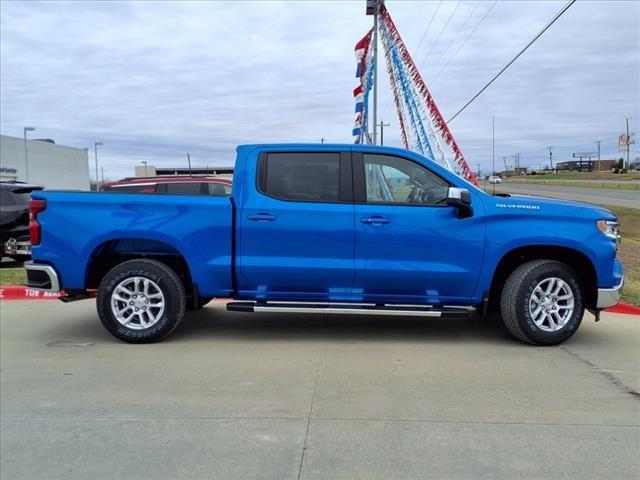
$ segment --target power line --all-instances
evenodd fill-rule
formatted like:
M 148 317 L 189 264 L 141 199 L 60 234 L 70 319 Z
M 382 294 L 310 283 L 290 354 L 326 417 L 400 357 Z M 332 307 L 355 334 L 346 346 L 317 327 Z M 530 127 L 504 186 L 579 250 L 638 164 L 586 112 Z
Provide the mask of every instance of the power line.
M 457 31 L 453 38 L 449 43 L 447 47 L 443 52 L 443 53 L 434 64 L 434 70 L 439 65 L 441 60 L 445 57 L 449 50 L 455 43 L 460 34 L 467 24 L 481 3 L 481 0 L 478 0 L 464 21 L 461 26 Z
M 459 0 L 446 22 L 436 39 L 427 53 L 427 54 L 421 63 L 420 62 L 419 68 L 421 68 L 437 45 L 442 35 L 446 29 L 462 2 L 463 1 Z
M 540 32 L 505 66 L 460 109 L 446 122 L 449 123 L 454 119 L 472 103 L 477 98 L 505 71 L 539 38 L 574 4 L 576 0 L 570 0 Z
M 480 25 L 484 21 L 499 0 L 494 0 L 494 1 L 470 33 L 465 39 L 455 52 L 449 59 L 445 65 L 441 68 L 431 82 L 432 87 L 438 78 L 441 74 L 456 57 L 458 54 L 474 34 Z
M 416 50 L 416 54 L 418 53 L 424 41 L 437 14 L 442 3 L 442 0 L 440 0 L 436 7 L 436 8 L 423 34 Z

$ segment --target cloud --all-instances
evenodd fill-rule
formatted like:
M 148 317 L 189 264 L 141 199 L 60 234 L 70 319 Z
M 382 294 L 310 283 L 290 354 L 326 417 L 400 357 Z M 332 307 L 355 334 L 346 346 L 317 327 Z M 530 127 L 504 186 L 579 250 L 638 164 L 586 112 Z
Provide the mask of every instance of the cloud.
M 3 134 L 20 135 L 24 125 L 35 125 L 38 136 L 55 138 L 59 143 L 82 147 L 103 141 L 101 157 L 107 176 L 115 178 L 133 173 L 133 164 L 144 160 L 157 165 L 184 164 L 187 150 L 196 165 L 232 165 L 236 143 L 310 141 L 352 142 L 354 70 L 353 44 L 370 28 L 371 18 L 364 15 L 364 2 L 19 2 L 0 2 L 1 129 Z M 537 166 L 550 144 L 556 146 L 558 156 L 569 155 L 572 146 L 607 139 L 602 148 L 607 155 L 615 153 L 615 135 L 622 132 L 625 117 L 631 116 L 634 127 L 640 117 L 639 3 L 632 2 L 577 2 L 535 45 L 450 126 L 472 166 L 491 164 L 491 115 L 496 115 L 497 157 L 523 151 L 523 161 Z M 443 28 L 456 3 L 444 2 L 420 50 L 414 55 L 446 119 L 454 113 L 546 23 L 565 2 L 502 2 L 498 2 L 473 36 L 432 85 L 429 81 L 454 53 L 491 4 L 483 2 L 463 26 L 476 2 L 462 2 L 447 27 Z M 390 1 L 386 3 L 410 49 L 414 52 L 437 3 Z M 385 142 L 400 145 L 399 129 L 382 67 L 380 112 L 393 124 L 385 130 Z

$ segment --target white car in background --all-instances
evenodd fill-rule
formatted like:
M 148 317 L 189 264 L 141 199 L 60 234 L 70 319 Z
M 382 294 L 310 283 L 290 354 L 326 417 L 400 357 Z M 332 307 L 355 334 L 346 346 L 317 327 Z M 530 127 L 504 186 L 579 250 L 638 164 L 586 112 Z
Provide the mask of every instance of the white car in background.
M 498 176 L 490 176 L 489 179 L 489 183 L 492 184 L 501 184 L 502 182 L 502 178 Z

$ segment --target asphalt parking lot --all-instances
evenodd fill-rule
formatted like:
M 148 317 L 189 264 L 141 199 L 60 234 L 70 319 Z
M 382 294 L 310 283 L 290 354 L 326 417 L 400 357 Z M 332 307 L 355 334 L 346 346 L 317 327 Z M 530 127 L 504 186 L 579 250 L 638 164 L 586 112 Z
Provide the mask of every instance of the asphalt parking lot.
M 451 478 L 639 478 L 640 470 L 640 317 L 608 314 L 597 325 L 589 314 L 575 337 L 561 347 L 537 348 L 516 343 L 495 327 L 477 320 L 295 316 L 226 313 L 222 301 L 189 316 L 166 342 L 149 345 L 126 345 L 110 337 L 97 320 L 93 300 L 65 305 L 56 301 L 5 302 L 1 303 L 1 479 L 64 478 L 366 479 Z

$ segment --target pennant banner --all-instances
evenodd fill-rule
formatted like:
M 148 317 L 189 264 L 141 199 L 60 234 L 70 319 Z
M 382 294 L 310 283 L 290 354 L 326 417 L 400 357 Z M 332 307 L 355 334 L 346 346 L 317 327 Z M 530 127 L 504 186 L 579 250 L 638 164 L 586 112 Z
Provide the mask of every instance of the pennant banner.
M 382 3 L 380 7 L 378 26 L 394 101 L 398 116 L 402 140 L 405 148 L 419 153 L 461 176 L 477 186 L 477 181 L 419 72 L 386 7 Z M 355 45 L 355 54 L 357 62 L 356 76 L 361 81 L 353 92 L 356 118 L 352 133 L 356 138 L 355 143 L 368 143 L 369 139 L 367 122 L 368 112 L 368 96 L 372 85 L 374 65 L 373 48 L 373 28 Z M 381 191 L 385 193 L 385 186 L 381 184 Z
M 354 49 L 357 62 L 356 77 L 360 79 L 359 85 L 354 89 L 353 93 L 355 104 L 355 108 L 356 118 L 352 133 L 356 138 L 355 143 L 364 143 L 367 138 L 367 123 L 368 95 L 372 85 L 373 67 L 373 49 L 371 48 L 373 36 L 373 27 L 361 40 L 357 42 Z

